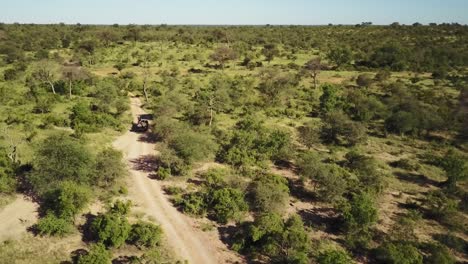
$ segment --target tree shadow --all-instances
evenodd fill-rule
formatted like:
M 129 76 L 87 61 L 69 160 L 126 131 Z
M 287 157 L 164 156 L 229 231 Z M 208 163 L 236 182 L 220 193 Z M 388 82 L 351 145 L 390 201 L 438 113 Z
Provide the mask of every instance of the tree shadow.
M 303 202 L 316 202 L 317 198 L 315 194 L 305 188 L 302 180 L 300 179 L 286 179 L 288 180 L 288 184 L 290 191 L 291 196 Z
M 86 220 L 84 224 L 78 227 L 79 231 L 83 234 L 82 237 L 82 241 L 86 243 L 89 243 L 95 241 L 96 239 L 90 229 L 92 223 L 96 218 L 98 216 L 89 213 L 87 214 L 84 215 L 84 216 Z
M 120 256 L 112 260 L 112 264 L 124 264 L 139 263 L 138 261 L 138 257 L 134 256 Z
M 240 226 L 235 226 L 231 225 L 227 226 L 221 226 L 217 227 L 220 240 L 226 245 L 227 245 L 229 249 L 232 249 L 233 245 L 234 244 L 236 235 L 239 235 L 239 230 L 243 230 L 247 224 L 248 223 L 245 223 Z M 252 264 L 258 264 L 262 262 L 260 262 L 244 256 L 246 255 L 242 255 L 243 263 Z M 231 261 L 227 263 L 229 263 L 236 264 L 240 262 L 236 261 Z
M 159 138 L 155 135 L 153 133 L 147 132 L 143 134 L 142 134 L 138 137 L 138 141 L 141 142 L 153 144 L 159 141 Z
M 434 186 L 439 187 L 444 183 L 428 178 L 427 176 L 420 174 L 408 172 L 407 173 L 403 172 L 395 172 L 395 176 L 400 180 L 413 183 L 418 185 L 422 187 L 427 187 Z
M 143 155 L 136 159 L 130 161 L 133 163 L 133 169 L 144 172 L 155 172 L 159 167 L 159 159 L 157 156 L 153 155 Z
M 70 253 L 71 257 L 71 261 L 65 262 L 63 262 L 63 264 L 68 263 L 78 263 L 78 260 L 80 257 L 85 255 L 88 254 L 88 251 L 84 249 L 79 249 L 75 250 Z
M 315 208 L 304 210 L 297 211 L 301 217 L 305 225 L 312 227 L 322 227 L 324 232 L 331 234 L 337 235 L 340 233 L 340 229 L 341 221 L 339 216 L 334 208 L 328 207 L 330 208 Z
M 468 241 L 466 241 L 462 238 L 454 235 L 452 234 L 434 234 L 432 237 L 437 241 L 451 249 L 458 252 L 462 254 L 468 254 Z

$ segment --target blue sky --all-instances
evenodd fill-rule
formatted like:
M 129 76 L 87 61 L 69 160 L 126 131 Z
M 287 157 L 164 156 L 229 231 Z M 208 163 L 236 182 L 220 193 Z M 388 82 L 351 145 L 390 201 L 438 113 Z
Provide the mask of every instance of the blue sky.
M 354 24 L 369 20 L 375 24 L 387 24 L 397 21 L 404 24 L 438 22 L 456 22 L 468 25 L 468 0 L 320 0 L 179 0 L 61 0 L 0 0 L 0 22 L 41 23 L 54 23 L 111 24 L 115 23 L 124 24 L 223 24 L 301 24 L 310 25 L 331 23 L 336 24 Z

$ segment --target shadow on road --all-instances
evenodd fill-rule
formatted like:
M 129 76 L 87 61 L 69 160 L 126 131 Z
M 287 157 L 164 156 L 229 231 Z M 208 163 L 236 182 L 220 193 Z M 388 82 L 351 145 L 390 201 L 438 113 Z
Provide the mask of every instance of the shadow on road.
M 143 155 L 136 159 L 130 161 L 133 165 L 133 169 L 140 171 L 147 172 L 154 172 L 158 169 L 159 165 L 159 159 L 157 156 L 153 155 Z

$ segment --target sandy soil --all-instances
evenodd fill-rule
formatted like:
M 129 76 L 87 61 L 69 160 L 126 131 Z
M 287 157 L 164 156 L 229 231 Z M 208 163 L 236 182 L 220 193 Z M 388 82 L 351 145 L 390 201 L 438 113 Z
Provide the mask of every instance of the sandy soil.
M 129 197 L 135 205 L 134 211 L 143 211 L 148 217 L 153 218 L 160 224 L 165 233 L 167 242 L 179 259 L 187 260 L 190 263 L 197 263 L 206 264 L 243 262 L 235 253 L 229 251 L 220 239 L 216 232 L 204 232 L 196 228 L 196 222 L 178 211 L 172 204 L 164 193 L 159 182 L 148 177 L 154 169 L 154 156 L 157 155 L 154 144 L 141 140 L 142 135 L 134 132 L 128 132 L 114 142 L 114 147 L 122 151 L 124 154 L 130 167 L 129 192 Z M 141 101 L 137 98 L 131 98 L 131 108 L 134 120 L 136 120 L 137 115 L 145 113 L 141 108 Z
M 31 201 L 26 199 L 23 195 L 17 195 L 16 199 L 11 203 L 4 207 L 0 212 L 0 242 L 11 239 L 18 239 L 27 233 L 27 228 L 31 226 L 36 222 L 37 218 L 37 205 Z

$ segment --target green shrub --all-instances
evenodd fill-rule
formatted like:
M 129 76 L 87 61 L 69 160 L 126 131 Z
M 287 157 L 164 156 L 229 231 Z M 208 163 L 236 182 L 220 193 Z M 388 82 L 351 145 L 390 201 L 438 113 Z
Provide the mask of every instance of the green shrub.
M 290 263 L 305 264 L 309 263 L 308 254 L 310 251 L 310 240 L 307 232 L 300 217 L 294 215 L 284 221 L 280 215 L 272 213 L 258 215 L 253 223 L 244 224 L 240 232 L 236 235 L 236 239 L 233 248 L 239 251 L 252 254 L 261 254 L 270 258 L 272 263 Z
M 112 255 L 105 247 L 104 245 L 99 243 L 100 244 L 96 244 L 92 245 L 88 253 L 84 255 L 79 256 L 77 262 L 79 264 L 110 264 Z
M 34 154 L 33 165 L 33 171 L 27 176 L 35 191 L 42 193 L 57 187 L 60 182 L 65 181 L 70 181 L 83 184 L 91 183 L 93 168 L 93 156 L 87 148 L 80 142 L 72 138 L 68 134 L 62 133 L 50 136 L 40 143 Z
M 163 230 L 157 225 L 146 222 L 140 221 L 132 226 L 131 231 L 129 235 L 128 241 L 133 244 L 139 247 L 155 247 L 161 242 Z
M 405 170 L 416 171 L 420 169 L 421 167 L 421 166 L 416 160 L 404 158 L 394 162 L 393 161 L 391 165 L 395 167 L 405 169 Z
M 119 179 L 123 178 L 126 174 L 126 166 L 123 160 L 123 154 L 119 151 L 112 148 L 107 148 L 97 155 L 96 159 L 95 170 L 96 170 L 94 178 L 98 185 L 104 187 L 109 187 Z
M 436 234 L 433 238 L 442 244 L 450 248 L 463 254 L 468 254 L 468 242 L 463 239 L 452 234 Z
M 255 209 L 260 212 L 283 212 L 285 208 L 289 198 L 289 189 L 287 180 L 283 177 L 279 175 L 273 174 L 261 174 L 253 181 L 252 186 L 253 199 L 252 204 Z
M 410 244 L 402 242 L 388 242 L 378 247 L 375 253 L 375 257 L 378 263 L 387 264 L 423 264 L 423 257 L 417 248 Z
M 190 131 L 188 132 L 179 131 L 179 133 L 169 142 L 169 146 L 174 150 L 178 157 L 184 160 L 186 164 L 191 164 L 194 162 L 204 160 L 213 156 L 218 147 L 214 141 L 212 140 L 210 136 L 195 132 Z
M 119 247 L 123 245 L 127 239 L 130 233 L 131 227 L 126 218 L 127 217 L 114 213 L 99 214 L 92 222 L 90 228 L 91 233 L 95 236 L 97 242 L 102 243 L 108 247 Z
M 240 220 L 243 213 L 247 211 L 248 206 L 244 199 L 244 195 L 242 191 L 238 189 L 228 188 L 223 188 L 221 189 L 212 191 L 209 197 L 209 209 L 213 210 L 213 215 L 217 222 L 222 224 L 226 224 L 230 220 Z
M 441 167 L 446 171 L 447 179 L 448 177 L 447 183 L 451 186 L 456 186 L 457 182 L 464 180 L 468 178 L 468 166 L 467 157 L 460 153 L 453 150 L 449 150 L 446 154 L 441 160 Z
M 323 252 L 321 252 L 317 258 L 317 263 L 320 264 L 348 264 L 353 263 L 353 261 L 351 257 L 350 257 L 348 253 L 342 250 L 331 249 Z
M 446 247 L 439 244 L 429 244 L 424 246 L 425 250 L 428 254 L 429 255 L 425 257 L 424 263 L 427 264 L 455 264 L 456 262 L 455 258 L 454 257 Z
M 91 191 L 89 187 L 78 185 L 74 183 L 69 181 L 65 181 L 60 184 L 58 188 L 48 192 L 44 196 L 44 201 L 41 206 L 42 210 L 46 212 L 50 210 L 58 217 L 64 219 L 71 219 L 83 209 L 87 204 L 90 200 L 91 196 Z
M 449 197 L 441 191 L 437 190 L 429 192 L 426 196 L 425 203 L 428 209 L 429 214 L 433 217 L 440 220 L 446 219 L 452 217 L 457 211 L 457 201 Z
M 179 205 L 184 213 L 187 213 L 192 215 L 199 216 L 205 215 L 207 211 L 207 207 L 205 199 L 205 194 L 200 192 L 192 192 L 194 193 L 189 193 L 184 195 L 179 203 Z
M 64 236 L 71 233 L 73 230 L 73 225 L 69 222 L 70 221 L 65 219 L 59 218 L 53 214 L 47 214 L 45 217 L 41 218 L 35 226 L 35 228 L 37 231 L 39 235 L 60 236 Z

